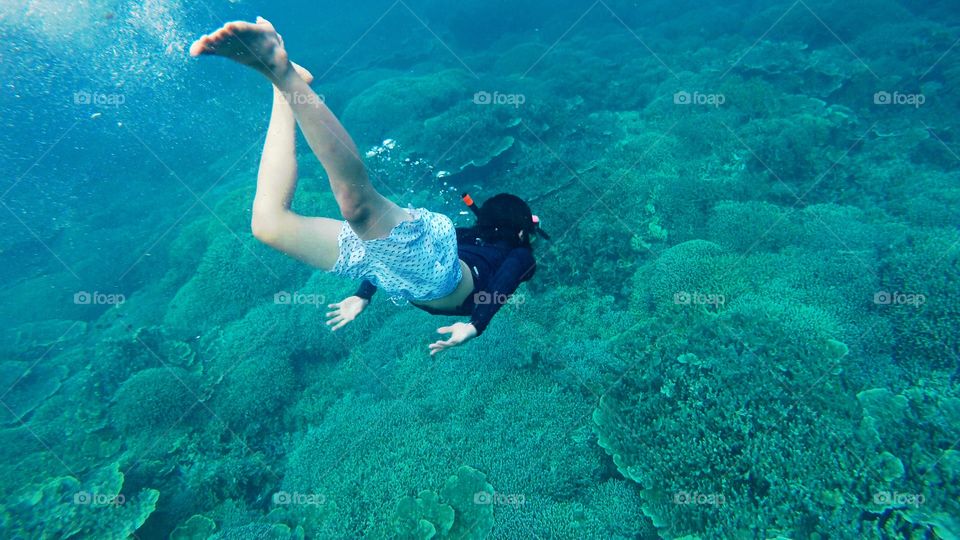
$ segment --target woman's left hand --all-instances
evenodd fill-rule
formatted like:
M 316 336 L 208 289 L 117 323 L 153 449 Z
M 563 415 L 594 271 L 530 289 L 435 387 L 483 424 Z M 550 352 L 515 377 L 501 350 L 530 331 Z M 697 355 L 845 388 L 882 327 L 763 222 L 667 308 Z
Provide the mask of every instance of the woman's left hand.
M 476 328 L 470 323 L 461 323 L 457 322 L 450 326 L 442 327 L 437 330 L 438 333 L 447 334 L 451 334 L 450 338 L 438 341 L 429 345 L 431 356 L 445 349 L 463 344 L 476 336 L 477 332 Z

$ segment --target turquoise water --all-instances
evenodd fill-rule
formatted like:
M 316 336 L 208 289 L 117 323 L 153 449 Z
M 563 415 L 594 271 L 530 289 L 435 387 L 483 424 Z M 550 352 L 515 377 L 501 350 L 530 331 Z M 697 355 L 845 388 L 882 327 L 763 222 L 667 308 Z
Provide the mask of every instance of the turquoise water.
M 0 0 L 0 204 L 0 322 L 0 526 L 3 538 L 541 538 L 957 538 L 960 534 L 960 189 L 959 158 L 960 12 L 950 2 L 462 2 L 415 0 L 357 3 L 182 0 L 108 1 Z M 457 196 L 467 190 L 480 202 L 501 191 L 524 197 L 553 239 L 534 245 L 539 269 L 478 339 L 430 357 L 438 328 L 467 318 L 431 316 L 381 292 L 355 321 L 333 334 L 325 324 L 327 304 L 350 296 L 358 285 L 289 258 L 251 236 L 251 209 L 270 106 L 271 86 L 260 74 L 220 58 L 190 58 L 189 43 L 227 21 L 261 15 L 275 23 L 293 59 L 314 72 L 313 87 L 354 137 L 377 189 L 397 204 L 429 207 L 468 227 L 473 220 Z M 341 218 L 324 172 L 301 137 L 298 146 L 300 183 L 292 208 L 300 214 Z

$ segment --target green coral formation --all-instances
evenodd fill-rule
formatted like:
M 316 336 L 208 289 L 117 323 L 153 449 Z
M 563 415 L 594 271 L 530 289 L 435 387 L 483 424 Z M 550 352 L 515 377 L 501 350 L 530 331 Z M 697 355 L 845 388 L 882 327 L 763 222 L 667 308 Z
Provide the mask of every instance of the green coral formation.
M 912 387 L 897 395 L 886 388 L 873 388 L 857 393 L 863 412 L 858 435 L 870 452 L 866 454 L 865 466 L 879 473 L 881 480 L 870 486 L 870 499 L 866 509 L 876 519 L 883 531 L 892 536 L 934 534 L 940 538 L 955 538 L 960 536 L 960 489 L 957 481 L 960 476 L 958 454 L 953 447 L 960 434 L 960 398 L 936 394 L 922 387 Z M 928 448 L 919 447 L 917 442 L 920 438 L 931 441 Z
M 958 238 L 955 232 L 925 231 L 905 239 L 895 247 L 887 263 L 887 272 L 877 307 L 889 312 L 898 337 L 896 355 L 918 375 L 929 367 L 929 363 L 944 369 L 954 368 L 959 369 L 957 358 L 960 353 L 960 337 L 956 331 L 960 324 L 960 247 L 956 243 Z
M 450 530 L 454 522 L 454 510 L 450 505 L 442 503 L 439 496 L 435 492 L 428 490 L 423 490 L 416 497 L 407 496 L 398 501 L 395 511 L 394 520 L 394 528 L 399 538 L 421 540 L 428 540 L 435 537 L 444 537 Z
M 0 508 L 3 513 L 10 521 L 4 524 L 5 531 L 13 537 L 54 538 L 84 538 L 95 537 L 110 540 L 120 540 L 128 538 L 145 522 L 155 509 L 159 495 L 158 490 L 148 489 L 131 492 L 124 489 L 124 476 L 114 464 L 99 470 L 91 471 L 89 478 L 83 480 L 69 476 L 52 478 L 40 486 L 31 486 L 14 497 L 12 504 Z
M 179 526 L 170 533 L 170 540 L 205 540 L 211 536 L 216 529 L 216 525 L 214 521 L 202 515 L 195 515 Z
M 472 95 L 465 92 L 470 76 L 461 70 L 446 70 L 419 77 L 392 77 L 378 82 L 351 100 L 343 112 L 344 121 L 360 139 L 372 143 L 381 141 L 408 123 L 418 123 L 422 128 L 422 123 L 438 110 L 445 110 L 457 101 L 470 99 Z
M 111 408 L 111 422 L 122 432 L 128 435 L 134 434 L 144 429 L 161 432 L 175 428 L 182 421 L 190 422 L 188 417 L 195 409 L 199 384 L 196 375 L 180 368 L 149 368 L 135 374 L 122 384 L 118 390 Z
M 655 343 L 634 342 L 644 369 L 628 373 L 621 383 L 603 396 L 593 416 L 601 445 L 610 453 L 622 474 L 644 487 L 644 511 L 670 538 L 703 532 L 703 520 L 713 524 L 708 534 L 735 535 L 751 530 L 772 531 L 788 528 L 783 515 L 806 512 L 810 515 L 833 516 L 828 522 L 834 527 L 852 521 L 857 512 L 824 500 L 823 493 L 850 489 L 848 473 L 821 469 L 822 459 L 852 463 L 855 457 L 830 450 L 845 447 L 853 436 L 849 416 L 855 402 L 842 391 L 848 338 L 835 316 L 792 288 L 781 286 L 791 274 L 785 257 L 732 255 L 713 242 L 693 241 L 672 247 L 636 275 L 634 299 L 637 311 L 650 313 L 638 334 L 659 336 Z M 799 433 L 806 438 L 808 451 L 800 455 L 792 450 Z M 804 491 L 799 493 L 788 478 L 804 477 Z M 730 512 L 729 508 L 744 508 L 743 512 Z
M 880 263 L 870 249 L 843 254 L 816 232 L 822 228 L 837 228 L 854 246 L 880 248 L 877 231 L 866 225 L 864 214 L 853 209 L 820 205 L 790 214 L 769 203 L 720 203 L 712 219 L 711 233 L 720 243 L 692 240 L 668 249 L 636 272 L 631 306 L 642 315 L 638 334 L 657 336 L 655 341 L 632 339 L 629 346 L 645 369 L 630 372 L 602 398 L 593 418 L 600 442 L 623 475 L 642 486 L 643 510 L 663 536 L 769 534 L 814 535 L 819 534 L 880 535 L 884 526 L 894 531 L 894 518 L 877 511 L 880 528 L 862 517 L 876 511 L 862 493 L 890 488 L 910 472 L 897 453 L 866 444 L 856 418 L 857 403 L 846 387 L 887 380 L 894 366 L 878 374 L 865 355 L 888 353 L 897 336 L 879 315 L 864 329 L 864 313 L 880 286 Z M 893 425 L 903 420 L 906 402 L 881 392 L 860 393 L 860 406 Z M 942 519 L 951 512 L 939 504 L 941 511 L 922 513 L 941 520 L 914 526 L 914 531 L 948 530 Z M 861 456 L 875 453 L 874 466 L 854 474 Z M 774 239 L 747 244 L 777 223 L 781 223 Z M 740 240 L 731 225 L 739 220 L 753 231 Z M 795 451 L 797 436 L 804 439 L 802 454 Z M 824 461 L 840 464 L 838 468 L 822 469 Z M 900 518 L 920 522 L 915 512 Z
M 454 510 L 455 519 L 448 533 L 451 537 L 466 539 L 485 538 L 493 526 L 493 505 L 496 494 L 492 485 L 486 482 L 486 475 L 468 466 L 461 466 L 455 474 L 449 477 L 441 491 L 441 496 Z
M 48 362 L 40 364 L 12 361 L 0 362 L 0 386 L 5 389 L 3 397 L 3 410 L 0 417 L 5 425 L 18 424 L 29 416 L 31 412 L 60 389 L 62 380 L 67 374 L 66 368 Z
M 449 477 L 441 490 L 440 495 L 430 490 L 423 490 L 416 497 L 406 496 L 398 501 L 394 514 L 394 529 L 399 538 L 408 539 L 428 540 L 432 538 L 454 538 L 463 539 L 486 538 L 493 525 L 493 505 L 495 493 L 494 488 L 487 482 L 484 473 L 465 465 L 459 468 L 456 474 Z
M 280 290 L 275 284 L 286 279 L 300 279 L 307 274 L 304 268 L 291 259 L 285 258 L 254 241 L 250 233 L 243 236 L 217 235 L 207 250 L 193 277 L 182 286 L 171 301 L 163 323 L 180 335 L 190 336 L 219 323 L 227 322 L 241 316 L 249 309 L 266 299 L 272 299 Z

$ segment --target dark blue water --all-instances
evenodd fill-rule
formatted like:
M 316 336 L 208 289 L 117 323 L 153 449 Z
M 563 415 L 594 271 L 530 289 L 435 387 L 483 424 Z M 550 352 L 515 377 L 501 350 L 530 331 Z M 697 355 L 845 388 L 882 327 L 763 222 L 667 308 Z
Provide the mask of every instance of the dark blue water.
M 960 536 L 960 206 L 958 116 L 960 109 L 960 12 L 950 2 L 500 2 L 378 1 L 347 5 L 339 2 L 0 0 L 0 288 L 0 440 L 0 525 L 6 538 L 952 538 Z M 478 337 L 431 357 L 438 327 L 466 322 L 470 316 L 431 316 L 384 291 L 345 329 L 329 331 L 326 306 L 350 297 L 359 285 L 285 254 L 252 235 L 253 201 L 273 96 L 269 79 L 224 58 L 189 57 L 190 42 L 231 20 L 253 20 L 259 14 L 274 23 L 291 58 L 314 73 L 313 89 L 356 143 L 374 188 L 396 204 L 428 207 L 466 228 L 474 219 L 459 195 L 468 191 L 479 203 L 502 191 L 524 198 L 551 238 L 533 244 L 538 269 Z M 291 209 L 300 215 L 344 219 L 323 167 L 298 133 L 299 186 Z

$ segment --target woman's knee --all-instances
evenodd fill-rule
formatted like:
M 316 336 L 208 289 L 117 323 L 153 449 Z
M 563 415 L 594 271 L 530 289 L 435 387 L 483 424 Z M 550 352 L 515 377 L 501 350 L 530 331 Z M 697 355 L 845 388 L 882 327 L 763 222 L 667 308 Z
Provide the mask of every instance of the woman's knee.
M 337 198 L 339 208 L 343 219 L 353 224 L 359 224 L 365 222 L 369 217 L 375 213 L 376 201 L 371 197 L 364 197 L 353 195 L 342 197 Z

